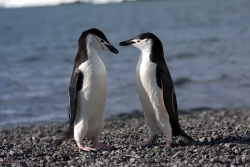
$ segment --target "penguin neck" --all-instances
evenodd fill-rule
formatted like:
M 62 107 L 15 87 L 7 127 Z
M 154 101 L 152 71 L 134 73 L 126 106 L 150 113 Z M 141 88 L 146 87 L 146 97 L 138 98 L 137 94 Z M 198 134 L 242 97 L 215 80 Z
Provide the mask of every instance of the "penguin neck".
M 143 50 L 141 53 L 141 59 L 142 63 L 145 63 L 150 61 L 151 49 L 146 49 L 148 50 Z
M 151 51 L 152 51 L 152 47 L 154 43 L 154 41 L 153 40 L 149 40 L 145 43 L 147 44 L 143 44 L 139 47 L 138 47 L 141 51 L 143 55 L 150 55 Z
M 96 59 L 100 59 L 100 58 L 97 51 L 94 47 L 88 46 L 87 47 L 87 54 L 90 61 L 95 61 Z
M 90 61 L 94 60 L 95 61 L 96 59 L 100 59 L 98 54 L 97 50 L 100 46 L 100 44 L 97 40 L 95 36 L 90 34 L 90 35 L 87 36 L 86 45 L 86 50 L 88 57 Z

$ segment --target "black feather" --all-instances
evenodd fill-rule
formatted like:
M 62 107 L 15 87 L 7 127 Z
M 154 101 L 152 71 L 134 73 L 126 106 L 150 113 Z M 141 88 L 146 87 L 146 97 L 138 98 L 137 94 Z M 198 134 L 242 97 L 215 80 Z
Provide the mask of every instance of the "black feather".
M 65 144 L 68 140 L 72 138 L 74 133 L 74 125 L 69 125 L 68 129 L 67 130 L 63 136 L 62 136 L 54 142 L 55 147 L 58 147 Z
M 186 134 L 182 129 L 181 132 L 180 137 L 186 141 L 189 142 L 194 141 L 194 139 Z

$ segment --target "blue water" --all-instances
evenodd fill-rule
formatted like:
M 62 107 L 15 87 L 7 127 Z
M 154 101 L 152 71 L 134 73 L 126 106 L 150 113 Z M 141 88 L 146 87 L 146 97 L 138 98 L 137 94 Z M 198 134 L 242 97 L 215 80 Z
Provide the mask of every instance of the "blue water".
M 250 108 L 249 98 L 250 94 L 250 1 L 246 0 L 179 0 L 177 1 L 146 1 L 131 3 L 107 4 L 103 5 L 77 4 L 48 7 L 21 8 L 15 9 L 0 9 L 0 127 L 19 125 L 42 124 L 54 122 L 66 122 L 68 118 L 67 107 L 68 100 L 67 91 L 77 49 L 77 41 L 82 31 L 95 27 L 103 31 L 111 43 L 121 52 L 117 55 L 110 52 L 98 52 L 106 66 L 108 75 L 108 94 L 105 115 L 107 117 L 121 113 L 130 112 L 136 109 L 142 110 L 136 91 L 135 82 L 135 70 L 140 51 L 131 47 L 120 47 L 118 43 L 144 32 L 152 32 L 160 38 L 164 46 L 165 56 L 167 63 L 174 81 L 180 110 L 190 111 L 201 108 L 219 109 L 223 108 L 232 109 Z

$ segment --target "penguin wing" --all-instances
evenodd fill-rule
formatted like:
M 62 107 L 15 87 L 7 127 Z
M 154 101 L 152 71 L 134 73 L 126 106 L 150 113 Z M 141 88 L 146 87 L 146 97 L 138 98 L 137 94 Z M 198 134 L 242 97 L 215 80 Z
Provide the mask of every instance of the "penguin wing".
M 69 100 L 69 109 L 68 107 L 69 113 L 69 119 L 70 125 L 74 125 L 73 124 L 75 120 L 77 107 L 77 92 L 82 89 L 82 86 L 84 77 L 82 72 L 78 69 L 76 70 L 75 70 L 71 79 L 70 85 L 68 90 Z
M 174 85 L 170 74 L 166 66 L 159 66 L 157 76 L 159 82 L 158 83 L 161 87 L 163 91 L 163 98 L 166 109 L 169 115 L 169 120 L 171 125 L 173 136 L 180 135 L 184 140 L 189 141 L 194 141 L 194 139 L 193 139 L 189 136 L 181 129 L 178 118 L 178 110 L 176 96 L 174 88 Z
M 178 110 L 176 96 L 172 79 L 170 78 L 172 77 L 166 77 L 170 75 L 167 75 L 163 73 L 165 72 L 161 72 L 160 74 L 159 72 L 162 87 L 163 91 L 163 95 L 164 103 L 171 120 L 171 122 L 175 122 L 175 123 L 179 124 L 178 119 Z

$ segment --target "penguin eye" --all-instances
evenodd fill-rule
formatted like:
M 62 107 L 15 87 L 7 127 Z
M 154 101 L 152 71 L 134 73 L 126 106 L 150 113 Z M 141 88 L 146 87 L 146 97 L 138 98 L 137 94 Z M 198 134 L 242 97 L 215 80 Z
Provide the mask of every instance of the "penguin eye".
M 101 42 L 104 43 L 104 40 L 101 39 Z
M 140 43 L 140 40 L 137 40 L 138 43 Z

